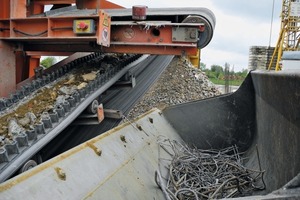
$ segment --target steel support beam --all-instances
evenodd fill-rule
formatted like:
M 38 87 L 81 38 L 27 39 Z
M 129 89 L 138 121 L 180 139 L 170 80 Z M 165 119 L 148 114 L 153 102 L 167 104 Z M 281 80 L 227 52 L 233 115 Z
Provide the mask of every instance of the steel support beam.
M 15 50 L 15 57 L 16 63 L 15 68 L 16 72 L 15 73 L 16 79 L 14 85 L 15 85 L 28 77 L 29 73 L 30 63 L 30 57 L 26 56 L 24 52 L 20 50 Z M 15 87 L 16 89 L 16 86 Z
M 29 78 L 34 76 L 35 75 L 34 70 L 34 69 L 40 65 L 40 57 L 42 56 L 37 56 L 38 55 L 34 56 L 30 56 L 29 59 L 29 76 L 28 76 Z
M 0 97 L 7 97 L 11 92 L 16 90 L 16 61 L 15 56 L 14 49 L 12 45 L 4 41 L 0 41 L 0 58 L 1 62 L 0 69 L 0 83 L 1 87 L 0 92 Z
M 68 45 L 46 44 L 40 45 L 42 44 L 25 44 L 24 49 L 26 51 L 39 51 L 41 52 L 47 49 L 47 51 L 56 52 L 60 51 L 63 52 L 93 52 L 122 53 L 126 52 L 127 53 L 148 54 L 169 55 L 194 55 L 198 52 L 196 47 L 181 47 L 163 46 L 155 45 L 151 46 L 135 45 L 137 46 L 125 45 L 112 45 L 109 47 L 104 47 L 93 45 L 93 43 L 89 44 L 72 44 Z
M 10 3 L 10 17 L 11 19 L 20 18 L 26 18 L 27 16 L 27 0 L 11 0 Z
M 1 0 L 0 3 L 0 19 L 6 19 L 10 18 L 10 0 Z

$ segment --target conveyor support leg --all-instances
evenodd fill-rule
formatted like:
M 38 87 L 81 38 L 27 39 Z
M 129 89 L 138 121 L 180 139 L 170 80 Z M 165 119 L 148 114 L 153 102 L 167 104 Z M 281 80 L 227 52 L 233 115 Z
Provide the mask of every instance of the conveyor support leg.
M 16 59 L 14 49 L 12 46 L 5 42 L 0 40 L 0 84 L 2 89 L 0 91 L 0 97 L 7 97 L 10 92 L 11 94 L 11 91 L 15 91 L 16 87 Z

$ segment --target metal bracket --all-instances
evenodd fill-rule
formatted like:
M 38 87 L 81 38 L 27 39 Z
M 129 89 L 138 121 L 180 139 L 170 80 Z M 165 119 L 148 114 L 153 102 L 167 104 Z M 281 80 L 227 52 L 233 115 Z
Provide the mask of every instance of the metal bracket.
M 122 119 L 123 113 L 122 111 L 118 110 L 108 109 L 104 109 L 104 115 L 106 118 L 117 119 Z
M 100 104 L 97 109 L 97 115 L 98 123 L 101 123 L 104 119 L 104 111 L 103 106 L 104 105 Z
M 114 90 L 117 89 L 130 89 L 135 87 L 136 83 L 136 79 L 134 75 L 130 75 L 129 80 L 120 80 L 115 83 L 110 89 Z
M 72 125 L 96 125 L 101 123 L 104 119 L 104 118 L 117 119 L 122 119 L 123 113 L 123 112 L 119 110 L 107 109 L 103 109 L 103 107 L 101 103 L 98 107 L 97 114 L 81 114 L 77 119 L 73 121 Z
M 173 27 L 172 30 L 172 41 L 175 42 L 197 42 L 198 40 L 199 35 L 198 30 L 197 28 L 179 27 Z

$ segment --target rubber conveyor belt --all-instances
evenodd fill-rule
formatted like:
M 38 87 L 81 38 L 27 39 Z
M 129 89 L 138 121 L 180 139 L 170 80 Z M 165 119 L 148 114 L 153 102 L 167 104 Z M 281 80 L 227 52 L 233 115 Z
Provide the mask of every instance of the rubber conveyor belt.
M 120 110 L 122 111 L 124 115 L 127 115 L 131 109 L 137 102 L 147 91 L 155 82 L 159 77 L 172 60 L 173 56 L 149 56 L 146 60 L 130 70 L 132 74 L 136 75 L 136 85 L 133 89 L 113 90 L 108 92 L 103 99 L 103 103 L 105 108 Z M 63 131 L 63 133 L 58 136 L 53 140 L 42 150 L 41 155 L 43 160 L 47 160 L 76 146 L 111 129 L 119 124 L 122 120 L 110 119 L 106 119 L 98 125 L 79 126 L 81 125 L 70 126 Z
M 64 130 L 91 102 L 110 87 L 123 76 L 134 66 L 148 57 L 148 54 L 140 57 L 134 56 L 125 60 L 118 66 L 117 66 L 104 75 L 100 75 L 93 81 L 89 82 L 87 88 L 76 93 L 69 98 L 64 104 L 59 107 L 57 107 L 53 113 L 49 113 L 49 119 L 44 119 L 31 130 L 26 131 L 23 135 L 18 135 L 12 143 L 4 145 L 4 147 L 0 148 L 0 182 L 4 181 L 10 177 L 28 160 L 43 148 L 47 144 Z

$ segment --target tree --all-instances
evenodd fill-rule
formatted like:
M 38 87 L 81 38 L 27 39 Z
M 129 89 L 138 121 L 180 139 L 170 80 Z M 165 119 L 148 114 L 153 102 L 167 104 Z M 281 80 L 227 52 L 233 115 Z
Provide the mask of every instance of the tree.
M 248 70 L 246 69 L 242 69 L 242 70 L 236 73 L 236 75 L 237 75 L 244 78 L 247 76 L 248 72 Z
M 216 65 L 212 65 L 211 67 L 211 71 L 216 72 L 223 72 L 223 70 L 222 66 Z
M 216 78 L 219 78 L 219 76 L 224 74 L 224 70 L 223 70 L 222 66 L 216 65 L 212 65 L 211 67 L 211 71 L 214 73 Z
M 242 69 L 242 71 L 241 71 L 244 77 L 245 75 L 245 78 L 248 73 L 248 70 L 246 69 Z
M 55 57 L 48 57 L 44 59 L 39 63 L 43 66 L 43 67 L 48 68 L 55 64 L 57 62 Z

